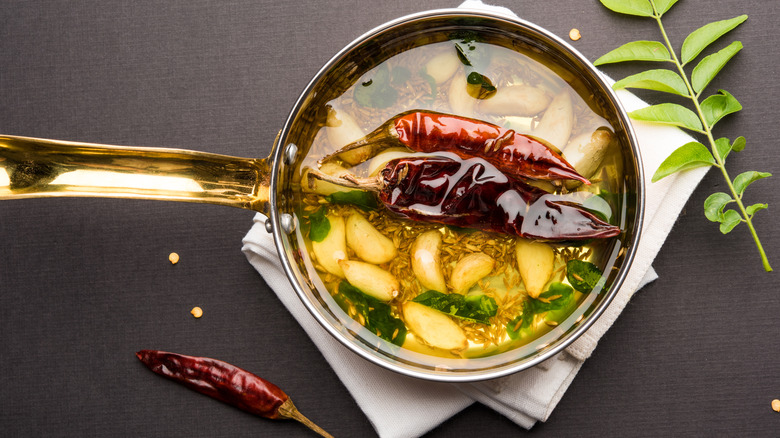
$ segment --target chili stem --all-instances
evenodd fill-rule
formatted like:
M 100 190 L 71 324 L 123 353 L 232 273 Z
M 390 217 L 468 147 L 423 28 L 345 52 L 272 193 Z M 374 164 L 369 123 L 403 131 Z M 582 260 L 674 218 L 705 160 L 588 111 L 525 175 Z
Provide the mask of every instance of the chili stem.
M 309 181 L 305 182 L 311 188 L 313 188 L 313 180 L 320 180 L 344 187 L 375 192 L 381 191 L 381 183 L 379 178 L 359 178 L 351 174 L 347 173 L 337 177 L 335 176 L 328 175 L 316 169 L 309 169 L 308 174 Z
M 708 124 L 701 107 L 698 98 L 699 96 L 695 93 L 682 65 L 679 60 L 666 32 L 661 19 L 661 15 L 657 13 L 654 2 L 651 2 L 654 10 L 654 18 L 655 18 L 670 54 L 688 90 L 688 96 L 691 100 L 701 121 L 713 155 L 716 161 L 715 166 L 719 168 L 723 176 L 742 217 L 741 221 L 746 223 L 752 236 L 761 257 L 764 268 L 766 272 L 771 272 L 772 268 L 755 229 L 752 223 L 752 217 L 747 212 L 741 198 L 737 193 L 732 183 L 732 181 L 726 169 L 725 164 L 715 145 L 715 140 L 712 134 L 712 127 Z
M 310 420 L 301 413 L 294 405 L 291 399 L 288 398 L 283 404 L 279 406 L 278 411 L 281 418 L 296 420 L 321 436 L 327 438 L 334 438 L 334 437 Z

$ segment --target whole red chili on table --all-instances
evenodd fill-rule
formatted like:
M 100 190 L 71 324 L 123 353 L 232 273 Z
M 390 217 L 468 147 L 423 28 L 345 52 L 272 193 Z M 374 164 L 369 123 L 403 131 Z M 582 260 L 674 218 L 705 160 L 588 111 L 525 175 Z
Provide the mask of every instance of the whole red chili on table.
M 582 207 L 571 196 L 551 194 L 503 174 L 491 164 L 480 158 L 461 160 L 437 156 L 430 157 L 394 159 L 387 163 L 376 178 L 357 178 L 347 174 L 337 178 L 314 170 L 309 172 L 310 178 L 320 179 L 344 186 L 373 191 L 388 210 L 408 219 L 482 230 L 547 241 L 566 241 L 612 237 L 620 234 L 620 228 L 603 221 Z
M 361 157 L 370 157 L 382 148 L 398 143 L 415 151 L 427 153 L 440 152 L 451 152 L 464 159 L 478 157 L 486 160 L 508 175 L 520 178 L 528 178 L 546 180 L 576 180 L 590 185 L 588 180 L 577 172 L 561 155 L 541 139 L 515 132 L 484 121 L 457 116 L 433 112 L 411 111 L 397 115 L 373 132 L 322 159 L 321 163 L 349 151 L 362 150 Z
M 301 414 L 294 405 L 288 395 L 275 385 L 245 370 L 225 362 L 211 358 L 190 356 L 155 350 L 141 350 L 135 354 L 148 368 L 154 372 L 184 385 L 191 389 L 256 415 L 271 419 L 293 419 L 302 423 L 322 436 L 333 437 Z

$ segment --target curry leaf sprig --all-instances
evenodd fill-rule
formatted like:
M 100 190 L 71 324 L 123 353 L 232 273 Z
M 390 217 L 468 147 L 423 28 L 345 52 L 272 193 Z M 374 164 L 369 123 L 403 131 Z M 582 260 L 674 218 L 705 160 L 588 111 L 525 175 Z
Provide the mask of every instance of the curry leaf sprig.
M 713 128 L 724 116 L 740 111 L 742 107 L 735 97 L 723 89 L 701 100 L 703 92 L 721 70 L 742 48 L 741 42 L 735 41 L 721 50 L 703 57 L 687 74 L 685 69 L 711 44 L 747 20 L 747 15 L 741 15 L 730 19 L 709 23 L 692 32 L 684 39 L 678 58 L 662 23 L 662 17 L 678 0 L 599 0 L 609 9 L 618 13 L 655 19 L 664 41 L 632 41 L 613 50 L 594 61 L 595 65 L 632 61 L 640 61 L 671 64 L 671 68 L 650 69 L 625 78 L 615 83 L 613 89 L 633 88 L 657 91 L 677 95 L 690 100 L 692 108 L 675 103 L 661 103 L 631 112 L 629 116 L 634 119 L 680 127 L 704 137 L 709 147 L 698 141 L 689 142 L 675 150 L 659 167 L 652 178 L 653 182 L 680 171 L 706 166 L 717 167 L 725 179 L 730 193 L 718 192 L 711 195 L 705 200 L 704 211 L 707 219 L 720 224 L 720 232 L 727 234 L 743 221 L 750 231 L 761 257 L 764 269 L 768 272 L 772 269 L 752 222 L 755 213 L 769 206 L 763 202 L 745 206 L 743 196 L 748 184 L 772 175 L 766 172 L 746 171 L 731 179 L 724 164 L 729 153 L 742 151 L 746 144 L 745 138 L 741 136 L 732 141 L 725 137 L 715 138 Z

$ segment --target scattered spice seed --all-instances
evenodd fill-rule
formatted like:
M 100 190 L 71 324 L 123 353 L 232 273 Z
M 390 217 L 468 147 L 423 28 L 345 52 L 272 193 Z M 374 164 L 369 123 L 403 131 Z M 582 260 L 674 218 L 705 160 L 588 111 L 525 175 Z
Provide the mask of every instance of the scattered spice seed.
M 570 30 L 569 34 L 569 38 L 574 41 L 576 41 L 580 39 L 581 38 L 581 34 L 579 30 L 575 28 L 574 28 Z
M 168 258 L 171 264 L 177 264 L 179 260 L 179 255 L 175 252 L 173 252 L 169 254 L 169 258 Z
M 197 307 L 193 307 L 190 313 L 194 316 L 192 317 L 198 318 L 202 317 L 203 313 L 203 312 L 202 308 L 195 306 Z
M 777 412 L 780 412 L 780 399 L 774 399 L 771 404 L 773 410 Z

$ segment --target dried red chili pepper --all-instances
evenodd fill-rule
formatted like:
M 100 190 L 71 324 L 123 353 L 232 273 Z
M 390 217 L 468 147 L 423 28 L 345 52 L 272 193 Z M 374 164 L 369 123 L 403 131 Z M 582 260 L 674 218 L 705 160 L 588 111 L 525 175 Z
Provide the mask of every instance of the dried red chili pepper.
M 225 362 L 210 358 L 189 356 L 155 350 L 141 350 L 135 354 L 148 368 L 154 372 L 184 385 L 191 389 L 256 415 L 271 419 L 293 419 L 302 423 L 322 436 L 333 438 L 328 433 L 302 415 L 294 405 L 288 395 L 275 385 L 245 370 Z
M 557 152 L 548 144 L 540 139 L 515 132 L 484 121 L 434 112 L 411 111 L 397 115 L 365 137 L 324 158 L 321 162 L 348 151 L 362 150 L 361 156 L 366 157 L 374 155 L 378 150 L 391 144 L 397 142 L 417 152 L 452 152 L 462 158 L 480 157 L 491 163 L 504 173 L 515 177 L 548 180 L 576 180 L 590 185 L 589 180 L 581 175 Z
M 309 171 L 311 177 L 350 187 L 374 191 L 388 210 L 410 219 L 468 228 L 472 228 L 546 241 L 566 241 L 613 237 L 620 233 L 620 228 L 603 221 L 580 206 L 571 196 L 551 194 L 505 175 L 485 160 L 477 158 L 459 160 L 443 157 L 426 157 L 422 158 L 403 158 L 389 161 L 376 178 L 361 179 L 350 175 L 345 175 L 339 178 L 325 175 L 317 171 Z

